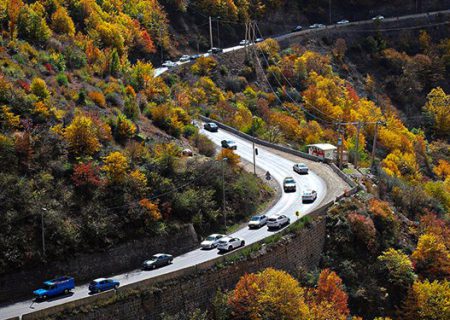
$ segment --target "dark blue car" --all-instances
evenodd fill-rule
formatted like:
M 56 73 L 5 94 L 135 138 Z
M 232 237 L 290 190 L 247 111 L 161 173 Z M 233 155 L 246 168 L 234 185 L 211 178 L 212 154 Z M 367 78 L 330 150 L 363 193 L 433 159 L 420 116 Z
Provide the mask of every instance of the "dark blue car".
M 100 278 L 92 281 L 89 286 L 89 291 L 93 293 L 96 293 L 112 289 L 116 289 L 119 287 L 120 283 L 117 281 L 113 279 Z
M 63 294 L 68 294 L 71 290 L 75 288 L 75 282 L 73 277 L 64 276 L 58 278 L 47 281 L 45 281 L 43 287 L 38 289 L 33 292 L 37 300 L 44 300 L 48 298 Z

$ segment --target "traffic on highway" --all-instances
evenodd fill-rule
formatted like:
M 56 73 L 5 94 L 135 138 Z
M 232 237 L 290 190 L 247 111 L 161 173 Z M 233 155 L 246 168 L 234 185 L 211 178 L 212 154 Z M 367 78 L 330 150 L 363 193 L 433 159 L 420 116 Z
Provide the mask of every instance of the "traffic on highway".
M 264 148 L 259 148 L 256 165 L 265 172 L 270 172 L 270 179 L 274 180 L 282 187 L 285 177 L 292 177 L 296 185 L 296 191 L 283 192 L 278 202 L 265 212 L 250 219 L 247 225 L 239 230 L 228 235 L 214 234 L 206 237 L 199 248 L 176 257 L 172 257 L 169 253 L 161 253 L 152 255 L 133 271 L 118 275 L 111 278 L 99 278 L 88 283 L 75 286 L 76 279 L 69 276 L 46 281 L 43 285 L 40 298 L 19 302 L 0 308 L 0 319 L 6 319 L 86 297 L 107 290 L 113 290 L 119 287 L 178 270 L 210 260 L 229 252 L 263 239 L 270 235 L 283 229 L 290 223 L 307 214 L 319 206 L 327 192 L 326 183 L 317 175 L 310 170 L 307 174 L 294 172 L 294 162 L 286 159 Z M 222 141 L 233 141 L 235 146 L 234 152 L 247 161 L 253 161 L 253 146 L 251 142 L 223 130 L 217 128 L 213 125 L 208 126 L 215 128 L 210 131 L 206 130 L 202 127 L 200 131 L 211 139 L 220 150 Z M 305 204 L 302 200 L 302 190 L 317 189 L 317 200 Z M 44 290 L 55 290 L 50 292 Z
M 250 46 L 265 40 L 262 36 L 256 38 L 254 42 L 247 40 L 240 41 L 239 45 L 227 48 L 212 47 L 207 53 L 190 55 L 183 55 L 176 61 L 166 60 L 161 67 L 155 69 L 154 77 L 157 77 L 172 68 L 194 61 L 200 57 L 204 56 L 205 57 L 241 49 L 246 46 Z M 330 27 L 343 27 L 353 23 L 347 19 L 342 19 L 333 24 L 326 25 L 321 23 L 314 23 L 307 27 L 304 27 L 300 25 L 295 26 L 289 31 L 282 34 L 272 35 L 271 37 L 276 40 L 280 40 L 292 34 L 306 33 Z M 381 15 L 377 15 L 369 20 L 359 21 L 357 23 L 377 22 L 380 23 L 386 18 Z

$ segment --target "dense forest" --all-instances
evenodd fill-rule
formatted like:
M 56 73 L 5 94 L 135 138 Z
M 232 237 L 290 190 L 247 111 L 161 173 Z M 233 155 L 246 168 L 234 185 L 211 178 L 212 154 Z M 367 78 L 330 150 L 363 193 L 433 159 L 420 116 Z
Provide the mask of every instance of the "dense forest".
M 450 263 L 450 82 L 450 38 L 436 38 L 425 30 L 415 30 L 406 47 L 387 41 L 380 32 L 347 45 L 345 39 L 282 48 L 274 38 L 259 43 L 237 69 L 228 67 L 226 55 L 204 57 L 155 78 L 153 62 L 158 61 L 160 51 L 173 56 L 179 53 L 171 19 L 194 13 L 217 16 L 236 22 L 267 18 L 271 11 L 288 5 L 284 0 L 251 1 L 61 0 L 9 0 L 0 2 L 0 274 L 81 252 L 95 252 L 138 237 L 163 237 L 175 232 L 181 223 L 193 223 L 199 235 L 223 230 L 221 158 L 228 157 L 225 174 L 227 188 L 226 210 L 229 224 L 238 224 L 268 201 L 274 192 L 264 183 L 239 167 L 239 158 L 229 150 L 217 154 L 213 143 L 192 123 L 201 113 L 252 135 L 301 150 L 309 143 L 328 142 L 336 144 L 338 129 L 352 161 L 360 159 L 362 192 L 335 205 L 327 214 L 327 241 L 319 270 L 291 275 L 272 269 L 244 276 L 233 291 L 218 293 L 210 310 L 178 317 L 225 319 L 334 319 L 387 317 L 405 319 L 448 319 Z M 295 1 L 299 15 L 314 17 L 313 8 L 318 8 L 318 17 L 325 18 L 328 1 Z M 347 1 L 341 1 L 339 8 L 369 8 L 402 3 L 398 1 Z M 41 216 L 45 216 L 48 245 L 45 258 L 41 249 Z M 376 129 L 378 137 L 375 164 L 369 159 Z M 194 157 L 182 155 L 185 148 L 194 149 Z M 358 137 L 356 123 L 362 124 Z

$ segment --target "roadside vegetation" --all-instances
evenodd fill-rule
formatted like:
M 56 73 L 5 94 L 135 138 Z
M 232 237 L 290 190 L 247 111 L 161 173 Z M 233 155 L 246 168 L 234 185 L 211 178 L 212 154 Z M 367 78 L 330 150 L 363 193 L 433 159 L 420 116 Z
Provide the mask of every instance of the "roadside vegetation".
M 154 78 L 152 64 L 141 59 L 155 52 L 154 19 L 161 21 L 156 42 L 162 44 L 167 42 L 165 14 L 158 2 L 136 1 L 113 4 L 108 2 L 100 4 L 90 1 L 37 1 L 29 3 L 16 0 L 0 3 L 0 164 L 0 272 L 5 273 L 39 265 L 44 261 L 69 258 L 72 254 L 102 250 L 132 239 L 144 237 L 169 237 L 182 223 L 193 223 L 199 235 L 223 230 L 225 224 L 223 212 L 222 187 L 226 188 L 227 225 L 237 223 L 252 214 L 271 197 L 272 191 L 259 180 L 239 167 L 240 158 L 233 154 L 227 155 L 232 161 L 224 162 L 224 184 L 222 184 L 222 163 L 215 158 L 215 145 L 205 136 L 201 135 L 193 124 L 200 103 L 207 103 L 205 91 L 199 92 L 198 103 L 191 96 L 189 86 Z M 46 256 L 42 256 L 41 237 L 41 214 L 45 224 Z M 194 157 L 184 156 L 185 147 L 194 150 Z M 136 20 L 139 11 L 144 14 Z
M 224 230 L 222 189 L 225 184 L 227 225 L 237 224 L 256 211 L 273 193 L 262 181 L 241 169 L 239 156 L 228 150 L 217 155 L 212 141 L 199 133 L 194 121 L 200 113 L 262 139 L 304 150 L 307 144 L 323 142 L 337 143 L 337 129 L 342 130 L 343 144 L 353 162 L 357 156 L 362 167 L 368 170 L 377 121 L 378 127 L 376 160 L 371 172 L 360 180 L 365 190 L 355 198 L 342 201 L 328 212 L 325 252 L 319 269 L 295 278 L 285 273 L 271 269 L 244 276 L 233 291 L 218 294 L 209 312 L 197 311 L 190 319 L 334 319 L 387 317 L 403 319 L 448 319 L 450 263 L 450 116 L 450 39 L 435 39 L 426 32 L 417 30 L 415 36 L 392 44 L 379 33 L 347 45 L 344 39 L 309 47 L 295 46 L 282 50 L 275 40 L 267 38 L 239 68 L 230 68 L 222 57 L 203 57 L 177 70 L 156 78 L 151 60 L 163 53 L 176 54 L 176 43 L 169 34 L 168 10 L 185 12 L 195 5 L 204 13 L 237 21 L 264 16 L 286 1 L 173 1 L 9 0 L 0 4 L 0 273 L 14 272 L 78 253 L 103 250 L 129 240 L 145 237 L 167 237 L 183 223 L 192 223 L 200 235 Z M 41 216 L 45 223 L 47 254 L 44 258 L 41 246 Z M 340 126 L 338 122 L 363 123 L 358 138 L 356 125 Z M 187 148 L 194 150 L 193 158 L 182 152 Z M 369 7 L 376 2 L 367 0 L 361 4 Z

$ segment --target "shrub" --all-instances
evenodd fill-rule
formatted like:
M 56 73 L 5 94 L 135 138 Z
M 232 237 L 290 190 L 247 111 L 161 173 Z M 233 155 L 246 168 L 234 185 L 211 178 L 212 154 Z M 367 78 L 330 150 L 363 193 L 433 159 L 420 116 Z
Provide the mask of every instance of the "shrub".
M 197 133 L 198 134 L 195 134 L 193 138 L 193 142 L 195 146 L 198 150 L 200 154 L 210 157 L 214 156 L 216 151 L 215 146 L 215 144 L 205 135 Z
M 198 132 L 198 130 L 196 126 L 192 125 L 186 125 L 183 129 L 183 136 L 187 138 L 188 138 L 192 136 Z
M 102 92 L 94 91 L 92 91 L 88 93 L 89 98 L 98 106 L 102 108 L 105 108 L 106 106 L 106 101 L 105 97 Z
M 116 125 L 116 135 L 119 140 L 127 139 L 133 137 L 136 131 L 136 127 L 133 122 L 128 119 L 125 115 L 121 114 L 117 116 Z
M 214 58 L 210 57 L 205 57 L 201 56 L 203 57 L 198 58 L 195 63 L 191 66 L 191 69 L 192 73 L 197 74 L 195 75 L 205 76 L 209 75 L 210 72 L 217 67 L 217 62 Z
M 68 84 L 68 80 L 67 76 L 63 73 L 59 73 L 56 78 L 57 81 L 60 86 L 67 86 Z
M 50 94 L 47 88 L 47 86 L 44 80 L 39 78 L 34 78 L 32 81 L 31 85 L 31 89 L 32 93 L 39 97 L 43 99 L 46 99 Z
M 102 169 L 106 174 L 110 182 L 114 184 L 122 183 L 125 180 L 127 171 L 129 166 L 127 157 L 120 152 L 116 151 L 111 153 L 106 157 L 104 159 L 104 165 Z

